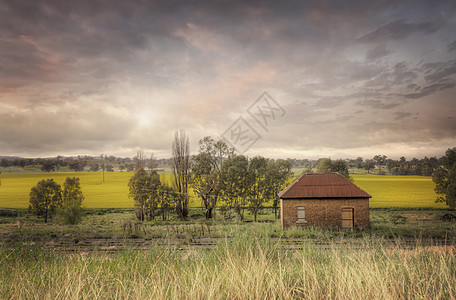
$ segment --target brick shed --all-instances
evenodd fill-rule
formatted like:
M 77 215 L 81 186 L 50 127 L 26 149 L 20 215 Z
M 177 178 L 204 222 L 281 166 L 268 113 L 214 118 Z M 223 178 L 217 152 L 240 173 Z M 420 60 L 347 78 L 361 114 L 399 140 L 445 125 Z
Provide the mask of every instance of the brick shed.
M 283 190 L 278 195 L 281 200 L 281 222 L 283 227 L 313 225 L 346 228 L 369 228 L 369 200 L 372 196 L 367 193 L 338 173 L 323 173 L 319 174 L 304 174 Z

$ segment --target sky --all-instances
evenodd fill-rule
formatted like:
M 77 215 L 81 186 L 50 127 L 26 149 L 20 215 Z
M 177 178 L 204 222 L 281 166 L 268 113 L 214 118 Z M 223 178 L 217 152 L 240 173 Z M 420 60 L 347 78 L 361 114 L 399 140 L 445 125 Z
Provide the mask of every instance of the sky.
M 133 157 L 139 148 L 160 158 L 170 157 L 172 140 L 176 131 L 182 129 L 188 134 L 192 153 L 197 153 L 199 140 L 203 137 L 224 138 L 242 153 L 250 157 L 257 155 L 275 158 L 371 158 L 379 153 L 392 158 L 407 157 L 442 156 L 446 149 L 456 145 L 456 1 L 364 1 L 181 1 L 46 1 L 0 0 L 0 155 L 36 157 L 103 154 Z

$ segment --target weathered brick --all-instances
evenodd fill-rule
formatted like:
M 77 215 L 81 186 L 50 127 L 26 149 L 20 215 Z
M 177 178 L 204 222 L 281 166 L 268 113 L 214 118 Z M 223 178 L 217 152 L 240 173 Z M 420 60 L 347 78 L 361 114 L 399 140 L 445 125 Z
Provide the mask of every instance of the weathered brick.
M 311 225 L 317 226 L 340 227 L 342 226 L 342 221 L 341 214 L 342 208 L 354 208 L 354 228 L 369 228 L 369 198 L 357 198 L 353 199 L 335 198 L 333 199 L 281 199 L 281 222 L 283 227 L 288 227 L 298 225 L 308 226 Z M 297 224 L 297 207 L 304 206 L 305 207 L 306 223 Z

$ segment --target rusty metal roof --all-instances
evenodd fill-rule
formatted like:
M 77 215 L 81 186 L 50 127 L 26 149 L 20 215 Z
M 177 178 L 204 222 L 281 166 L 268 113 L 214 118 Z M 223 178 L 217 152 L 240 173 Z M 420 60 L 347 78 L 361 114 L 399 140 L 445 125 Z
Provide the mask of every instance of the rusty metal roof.
M 371 198 L 372 196 L 361 189 L 353 183 L 338 173 L 318 173 L 316 174 L 304 174 L 283 190 L 278 195 L 281 199 L 298 198 Z

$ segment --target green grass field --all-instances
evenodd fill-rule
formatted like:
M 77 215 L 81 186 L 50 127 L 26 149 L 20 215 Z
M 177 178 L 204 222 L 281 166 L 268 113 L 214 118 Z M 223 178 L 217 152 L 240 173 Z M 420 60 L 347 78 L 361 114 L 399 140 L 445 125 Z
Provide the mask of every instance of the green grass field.
M 98 172 L 62 173 L 12 173 L 0 175 L 1 184 L 0 189 L 0 208 L 28 208 L 30 190 L 39 180 L 51 178 L 62 185 L 67 176 L 80 178 L 82 190 L 85 196 L 84 204 L 85 208 L 133 208 L 133 200 L 128 197 L 128 180 L 134 174 L 130 172 L 106 172 L 104 183 L 102 177 L 102 173 Z M 377 208 L 400 207 L 405 208 L 445 208 L 447 205 L 435 203 L 434 183 L 430 177 L 414 176 L 389 176 L 367 175 L 352 175 L 357 185 L 373 196 L 370 202 L 370 207 Z M 200 207 L 200 200 L 191 192 L 190 205 L 194 207 Z M 172 174 L 161 175 L 162 181 L 171 184 Z

